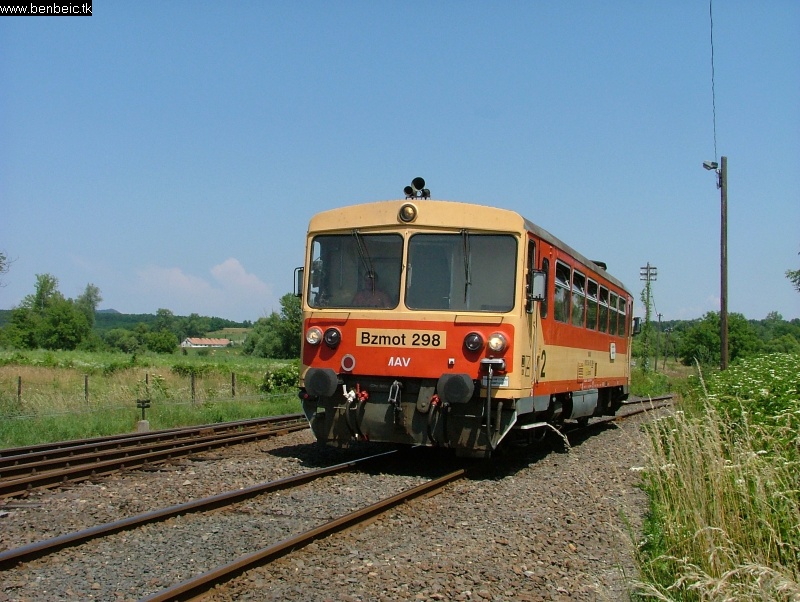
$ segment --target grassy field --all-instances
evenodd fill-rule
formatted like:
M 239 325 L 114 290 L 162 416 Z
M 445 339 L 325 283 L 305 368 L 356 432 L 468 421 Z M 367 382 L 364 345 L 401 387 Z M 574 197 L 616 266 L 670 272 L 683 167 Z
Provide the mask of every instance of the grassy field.
M 0 447 L 28 445 L 35 443 L 134 431 L 142 415 L 136 400 L 149 400 L 151 405 L 144 415 L 154 429 L 298 412 L 300 408 L 295 394 L 297 363 L 266 360 L 239 355 L 230 348 L 171 355 L 145 355 L 133 356 L 120 353 L 52 352 L 0 352 Z
M 647 431 L 654 448 L 644 474 L 645 487 L 652 501 L 645 540 L 639 543 L 642 581 L 638 590 L 642 598 L 675 601 L 800 601 L 800 395 L 800 356 L 778 354 L 739 362 L 724 372 L 694 379 L 694 385 L 672 416 L 655 422 Z
M 137 407 L 137 400 L 149 400 L 151 406 L 145 410 L 145 417 L 155 429 L 297 412 L 301 410 L 295 394 L 298 365 L 294 362 L 267 360 L 241 355 L 236 348 L 218 349 L 188 349 L 174 355 L 35 351 L 0 351 L 0 448 L 133 431 L 143 414 Z M 639 395 L 658 395 L 670 390 L 686 375 L 679 366 L 669 364 L 661 373 L 634 371 L 632 393 Z M 235 337 L 234 328 L 212 333 L 216 336 Z

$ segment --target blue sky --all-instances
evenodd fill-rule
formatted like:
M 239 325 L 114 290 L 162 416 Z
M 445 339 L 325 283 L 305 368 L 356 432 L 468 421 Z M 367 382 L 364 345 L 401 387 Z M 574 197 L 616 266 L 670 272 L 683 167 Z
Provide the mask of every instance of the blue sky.
M 278 299 L 292 288 L 292 269 L 302 263 L 308 219 L 316 212 L 343 205 L 402 197 L 402 189 L 415 175 L 425 177 L 434 197 L 514 209 L 590 257 L 599 259 L 638 296 L 643 287 L 638 270 L 648 262 L 659 269 L 652 296 L 662 319 L 692 319 L 719 308 L 720 195 L 714 174 L 703 169 L 702 162 L 728 156 L 729 310 L 757 320 L 776 310 L 787 319 L 800 317 L 800 297 L 784 275 L 800 266 L 800 3 L 793 0 L 713 2 L 717 157 L 713 126 L 709 3 L 704 1 L 446 1 L 142 2 L 95 2 L 92 18 L 0 18 L 0 247 L 13 262 L 0 290 L 0 309 L 12 308 L 34 289 L 36 274 L 54 274 L 64 295 L 76 298 L 90 282 L 100 288 L 104 307 L 128 313 L 155 313 L 157 309 L 253 321 L 280 308 Z

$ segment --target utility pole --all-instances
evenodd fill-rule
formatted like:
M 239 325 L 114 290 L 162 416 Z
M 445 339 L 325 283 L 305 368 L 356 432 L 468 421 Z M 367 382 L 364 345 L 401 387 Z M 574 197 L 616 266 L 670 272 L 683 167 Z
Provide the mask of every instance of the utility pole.
M 720 217 L 721 226 L 720 245 L 720 317 L 721 361 L 720 366 L 721 370 L 726 370 L 728 366 L 728 336 L 727 283 L 727 157 L 722 155 L 720 164 L 710 161 L 705 161 L 703 165 L 705 169 L 714 171 L 717 175 L 717 186 L 721 192 Z
M 726 370 L 728 366 L 728 323 L 727 300 L 727 188 L 727 157 L 722 155 L 719 176 L 719 187 L 721 191 L 721 297 L 720 325 L 721 329 L 721 370 Z
M 651 266 L 648 262 L 645 266 L 640 268 L 640 280 L 646 281 L 645 290 L 645 311 L 644 348 L 643 356 L 644 364 L 643 369 L 647 369 L 648 360 L 649 356 L 648 341 L 650 317 L 650 309 L 651 305 L 650 298 L 650 292 L 651 282 L 657 280 L 657 267 Z
M 666 370 L 666 367 L 668 351 L 672 346 L 674 354 L 674 346 L 671 341 L 670 335 L 672 331 L 672 328 L 667 328 L 665 332 L 665 349 L 663 365 L 663 370 Z M 675 361 L 677 362 L 677 357 L 675 357 Z

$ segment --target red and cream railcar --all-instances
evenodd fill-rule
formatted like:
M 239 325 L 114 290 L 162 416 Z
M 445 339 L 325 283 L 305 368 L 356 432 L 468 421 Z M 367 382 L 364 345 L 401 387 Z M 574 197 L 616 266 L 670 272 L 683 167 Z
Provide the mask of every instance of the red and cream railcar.
M 345 207 L 321 213 L 311 218 L 307 238 L 306 262 L 297 281 L 303 309 L 303 336 L 300 399 L 316 439 L 339 447 L 360 440 L 452 447 L 462 456 L 488 456 L 505 438 L 541 433 L 550 424 L 614 414 L 629 392 L 632 297 L 620 281 L 607 274 L 604 264 L 590 260 L 517 213 L 499 208 L 415 198 Z

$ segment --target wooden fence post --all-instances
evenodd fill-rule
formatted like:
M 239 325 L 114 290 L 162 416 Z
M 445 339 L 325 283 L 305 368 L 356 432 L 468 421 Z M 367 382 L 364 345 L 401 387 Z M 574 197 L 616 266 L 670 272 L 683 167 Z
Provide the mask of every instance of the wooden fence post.
M 234 397 L 235 399 L 236 393 L 236 375 L 233 371 L 231 374 L 231 387 L 232 397 Z
M 88 403 L 89 401 L 89 375 L 85 373 L 84 378 L 84 392 L 85 402 Z
M 20 403 L 21 405 L 22 395 L 22 379 L 21 374 L 18 378 L 17 395 L 18 403 Z
M 196 386 L 196 376 L 194 372 L 192 372 L 191 375 L 191 400 L 193 404 L 195 402 Z

